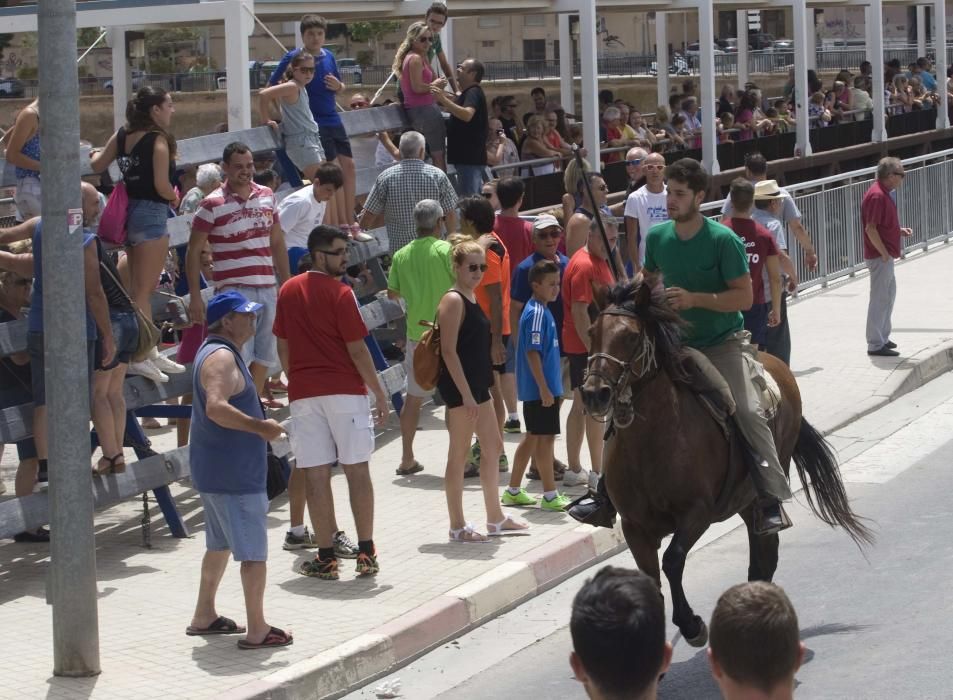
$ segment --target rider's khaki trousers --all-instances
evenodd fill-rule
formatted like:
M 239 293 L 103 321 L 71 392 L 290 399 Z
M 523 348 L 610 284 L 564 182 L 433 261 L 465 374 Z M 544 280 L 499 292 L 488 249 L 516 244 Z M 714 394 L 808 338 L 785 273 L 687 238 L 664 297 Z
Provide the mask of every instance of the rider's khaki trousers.
M 756 454 L 760 455 L 765 462 L 752 476 L 759 493 L 772 496 L 782 501 L 792 498 L 789 485 L 779 461 L 773 436 L 768 425 L 761 406 L 759 393 L 751 380 L 743 354 L 743 348 L 747 343 L 747 334 L 742 332 L 718 345 L 699 349 L 714 364 L 730 387 L 736 403 L 735 419 L 742 433 Z

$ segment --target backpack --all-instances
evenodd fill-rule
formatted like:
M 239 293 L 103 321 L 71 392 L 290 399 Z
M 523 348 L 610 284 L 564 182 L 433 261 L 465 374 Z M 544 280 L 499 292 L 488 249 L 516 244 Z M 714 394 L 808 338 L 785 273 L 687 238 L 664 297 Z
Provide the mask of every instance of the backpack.
M 413 360 L 414 379 L 421 389 L 428 391 L 436 387 L 439 374 L 440 362 L 440 330 L 436 322 L 420 321 L 420 325 L 427 327 L 414 351 Z

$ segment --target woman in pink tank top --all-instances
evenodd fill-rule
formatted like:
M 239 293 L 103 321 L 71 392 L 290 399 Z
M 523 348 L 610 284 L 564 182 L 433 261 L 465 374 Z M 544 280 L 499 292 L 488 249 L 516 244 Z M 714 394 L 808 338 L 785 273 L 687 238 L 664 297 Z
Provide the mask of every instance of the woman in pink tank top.
M 397 52 L 392 68 L 399 81 L 405 110 L 412 128 L 424 136 L 434 165 L 446 171 L 445 149 L 446 137 L 446 128 L 442 113 L 436 104 L 431 89 L 443 89 L 447 82 L 445 78 L 435 78 L 428 59 L 428 52 L 433 41 L 433 33 L 425 22 L 416 22 L 411 25 L 403 42 Z

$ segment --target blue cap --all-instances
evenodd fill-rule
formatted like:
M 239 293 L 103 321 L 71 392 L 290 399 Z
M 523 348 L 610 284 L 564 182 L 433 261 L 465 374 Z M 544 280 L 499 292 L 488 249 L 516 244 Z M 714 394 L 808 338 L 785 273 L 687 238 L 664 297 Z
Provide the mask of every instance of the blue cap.
M 254 313 L 262 308 L 262 304 L 250 301 L 245 296 L 239 292 L 234 290 L 230 290 L 216 295 L 209 301 L 206 314 L 206 318 L 208 325 L 213 325 L 229 313 L 233 312 L 246 313 Z

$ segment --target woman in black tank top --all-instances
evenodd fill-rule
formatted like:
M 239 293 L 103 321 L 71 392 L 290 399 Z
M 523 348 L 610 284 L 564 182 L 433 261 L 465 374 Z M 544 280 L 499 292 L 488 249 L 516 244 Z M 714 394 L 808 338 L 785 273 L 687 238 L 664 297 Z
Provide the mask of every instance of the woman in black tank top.
M 440 329 L 440 371 L 437 385 L 447 405 L 447 422 L 450 438 L 445 484 L 450 521 L 449 539 L 458 542 L 487 542 L 487 536 L 477 532 L 464 516 L 462 498 L 464 465 L 472 436 L 475 431 L 481 444 L 480 475 L 486 509 L 488 535 L 500 535 L 507 531 L 527 529 L 528 523 L 512 516 L 503 516 L 498 485 L 498 460 L 503 448 L 502 437 L 489 392 L 493 379 L 490 351 L 490 323 L 476 301 L 474 291 L 480 282 L 486 269 L 484 249 L 477 243 L 468 239 L 453 247 L 452 255 L 456 284 L 441 300 L 437 310 L 437 322 Z

